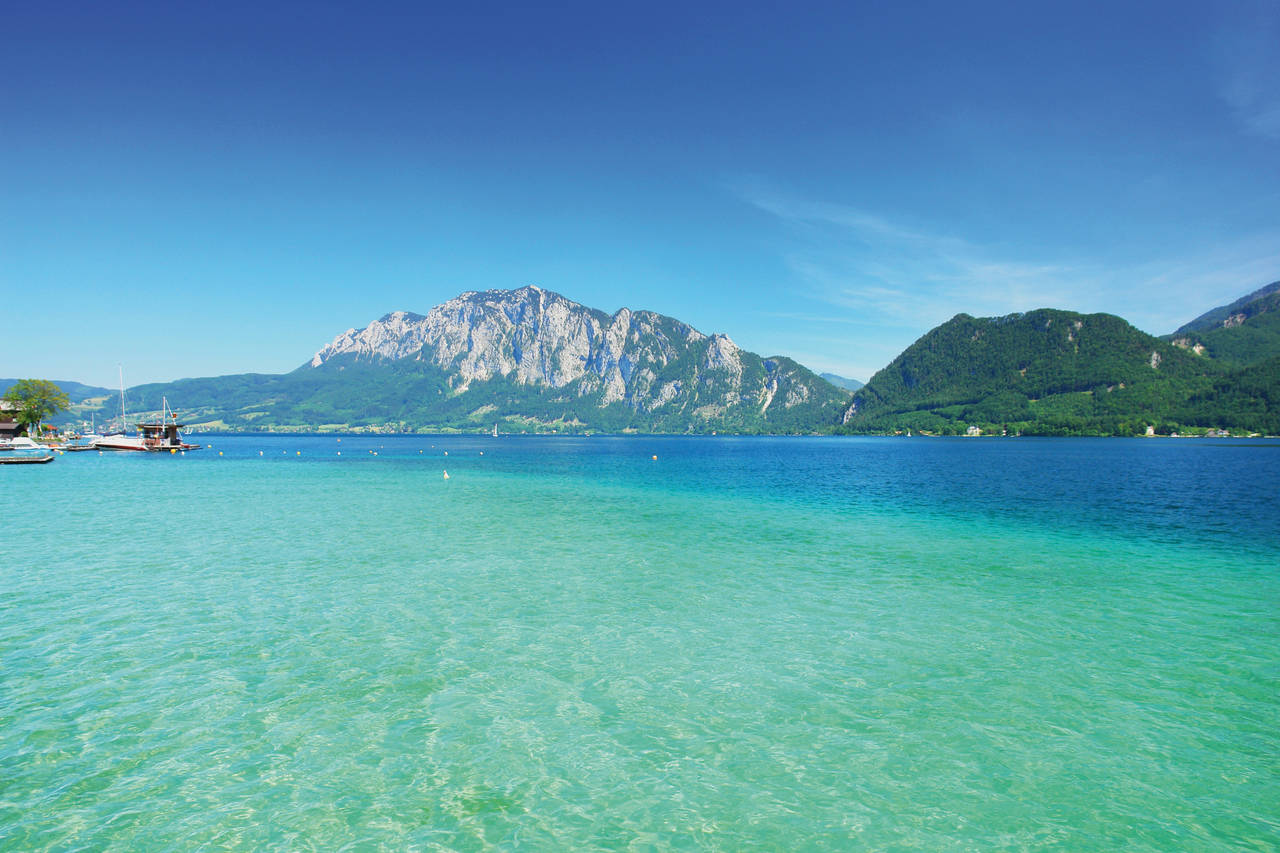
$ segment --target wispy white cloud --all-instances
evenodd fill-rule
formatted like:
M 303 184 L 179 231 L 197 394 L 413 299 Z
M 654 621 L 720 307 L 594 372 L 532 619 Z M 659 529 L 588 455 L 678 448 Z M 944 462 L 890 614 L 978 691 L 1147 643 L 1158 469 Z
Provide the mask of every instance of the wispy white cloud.
M 775 216 L 794 230 L 798 242 L 785 259 L 795 275 L 809 285 L 815 298 L 874 318 L 876 322 L 916 327 L 923 321 L 933 325 L 961 312 L 976 314 L 1000 314 L 1074 301 L 1072 291 L 1088 278 L 1085 271 L 1063 263 L 1006 259 L 959 236 L 903 225 L 869 211 L 825 202 L 809 202 L 758 188 L 741 193 L 745 201 Z
M 1273 140 L 1280 140 L 1280 17 L 1274 4 L 1243 3 L 1232 7 L 1238 18 L 1218 35 L 1217 49 L 1222 75 L 1220 93 L 1242 125 L 1249 131 Z
M 1118 314 L 1148 332 L 1163 335 L 1203 312 L 1280 277 L 1280 227 L 1243 236 L 1230 243 L 1200 249 L 1190 248 L 1181 255 L 1119 265 L 1089 258 L 1010 257 L 998 247 L 982 245 L 952 233 L 898 222 L 879 214 L 850 206 L 806 200 L 758 186 L 736 190 L 745 201 L 777 218 L 792 234 L 785 261 L 810 298 L 833 307 L 829 322 L 840 316 L 877 329 L 875 334 L 858 336 L 859 362 L 884 364 L 926 330 L 961 312 L 979 316 L 996 316 L 1043 307 Z M 813 354 L 814 363 L 824 362 L 820 353 Z
M 1280 227 L 1249 235 L 1244 235 L 1231 242 L 1200 249 L 1191 249 L 1178 256 L 1153 260 L 1115 271 L 1111 279 L 1119 292 L 1119 303 L 1128 309 L 1115 311 L 1145 330 L 1158 334 L 1169 332 L 1207 310 L 1232 301 L 1256 288 L 1280 279 Z

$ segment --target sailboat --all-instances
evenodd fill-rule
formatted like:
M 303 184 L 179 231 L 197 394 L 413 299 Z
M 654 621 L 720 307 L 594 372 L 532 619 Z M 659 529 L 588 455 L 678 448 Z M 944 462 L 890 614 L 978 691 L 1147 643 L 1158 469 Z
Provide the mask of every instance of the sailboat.
M 160 452 L 167 451 L 174 452 L 198 449 L 200 445 L 184 443 L 179 434 L 180 428 L 186 425 L 177 423 L 177 414 L 168 407 L 166 397 L 162 397 L 162 411 L 159 421 L 143 422 L 136 424 L 139 432 L 137 436 L 117 435 L 101 437 L 94 442 L 93 446 L 101 450 Z M 120 389 L 122 421 L 127 424 L 124 393 L 123 376 L 121 367 L 120 378 Z
M 127 414 L 125 400 L 122 366 L 119 366 L 119 372 L 121 419 L 121 433 L 102 436 L 92 442 L 93 447 L 100 450 L 140 451 L 147 449 L 140 436 L 131 437 L 125 434 L 127 427 Z
M 498 436 L 498 424 L 495 422 L 493 426 L 492 437 L 497 438 Z
M 97 449 L 94 443 L 103 437 L 96 433 L 93 414 L 91 415 L 91 422 L 83 425 L 83 431 L 73 434 L 64 440 L 62 444 L 54 448 L 64 452 L 88 451 Z

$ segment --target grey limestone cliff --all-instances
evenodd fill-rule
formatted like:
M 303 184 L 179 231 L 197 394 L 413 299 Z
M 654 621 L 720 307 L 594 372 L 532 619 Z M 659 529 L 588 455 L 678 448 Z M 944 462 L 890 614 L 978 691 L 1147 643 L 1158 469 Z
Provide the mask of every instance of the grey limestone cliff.
M 603 408 L 617 402 L 637 411 L 671 410 L 704 420 L 720 419 L 732 413 L 752 421 L 802 405 L 839 407 L 845 394 L 787 358 L 764 359 L 741 349 L 725 334 L 706 335 L 678 320 L 655 313 L 624 308 L 610 315 L 532 285 L 518 289 L 463 293 L 421 315 L 400 311 L 390 313 L 362 329 L 347 329 L 314 355 L 309 364 L 312 368 L 352 361 L 363 363 L 423 362 L 448 373 L 453 393 L 464 393 L 474 385 L 501 377 L 518 385 L 558 389 Z

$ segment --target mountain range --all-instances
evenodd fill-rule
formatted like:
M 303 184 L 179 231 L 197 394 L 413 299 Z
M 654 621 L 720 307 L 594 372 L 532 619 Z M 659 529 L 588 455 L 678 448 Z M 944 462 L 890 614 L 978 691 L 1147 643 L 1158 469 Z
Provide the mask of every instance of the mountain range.
M 983 432 L 1120 435 L 1220 430 L 1280 434 L 1280 281 L 1205 313 L 1164 338 L 1151 337 L 1117 316 L 1044 309 L 991 319 L 960 314 L 925 334 L 864 384 L 831 374 L 819 376 L 785 356 L 762 357 L 737 347 L 726 334 L 705 334 L 672 317 L 624 308 L 610 315 L 537 287 L 464 293 L 420 315 L 400 310 L 339 334 L 291 373 L 231 375 L 138 386 L 127 391 L 129 410 L 136 415 L 160 410 L 162 397 L 179 406 L 185 422 L 199 429 L 239 431 L 274 430 L 488 431 L 496 423 L 502 432 L 813 433 Z M 60 382 L 72 397 L 72 419 L 119 415 L 116 391 Z
M 741 349 L 725 334 L 705 334 L 678 320 L 651 312 L 623 309 L 611 315 L 534 286 L 465 293 L 422 314 L 395 311 L 362 328 L 343 331 L 295 371 L 282 375 L 246 374 L 140 386 L 129 390 L 131 408 L 159 410 L 162 395 L 180 406 L 188 423 L 212 429 L 290 428 L 294 429 L 479 430 L 497 424 L 503 432 L 591 431 L 785 433 L 804 432 L 835 421 L 848 395 L 786 356 L 763 357 Z

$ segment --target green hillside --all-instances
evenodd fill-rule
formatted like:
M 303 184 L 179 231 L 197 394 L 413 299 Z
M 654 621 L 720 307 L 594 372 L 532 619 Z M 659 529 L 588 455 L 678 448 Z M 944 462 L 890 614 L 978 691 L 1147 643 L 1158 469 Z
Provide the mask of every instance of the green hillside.
M 1241 366 L 1253 365 L 1280 355 L 1280 282 L 1276 282 L 1226 306 L 1216 308 L 1184 326 L 1166 338 L 1175 344 L 1210 357 Z
M 956 435 L 973 426 L 989 431 L 1031 434 L 1140 434 L 1150 425 L 1164 425 L 1196 394 L 1207 394 L 1227 372 L 1222 366 L 1142 332 L 1117 316 L 1045 309 L 997 318 L 975 318 L 963 313 L 926 334 L 856 392 L 843 420 L 845 432 L 923 431 Z
M 1280 435 L 1280 355 L 1262 362 L 1215 379 L 1209 387 L 1194 394 L 1174 412 L 1174 420 L 1178 423 L 1197 427 L 1222 428 L 1262 432 L 1271 435 Z

